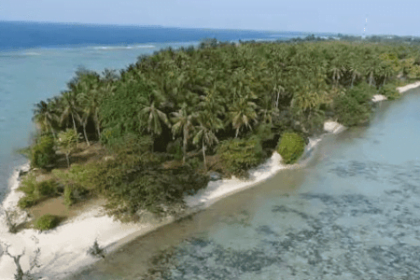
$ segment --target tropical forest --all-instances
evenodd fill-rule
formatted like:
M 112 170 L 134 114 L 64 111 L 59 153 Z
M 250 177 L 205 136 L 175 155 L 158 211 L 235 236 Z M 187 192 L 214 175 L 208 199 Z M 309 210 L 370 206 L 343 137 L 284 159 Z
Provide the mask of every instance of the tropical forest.
M 400 96 L 396 88 L 420 78 L 420 50 L 417 45 L 408 43 L 376 42 L 369 40 L 313 40 L 310 36 L 307 40 L 233 43 L 205 40 L 197 47 L 161 50 L 149 56 L 143 56 L 123 70 L 106 70 L 100 73 L 81 68 L 67 85 L 67 89 L 56 96 L 35 105 L 33 119 L 37 129 L 30 147 L 20 151 L 30 159 L 31 171 L 23 177 L 20 190 L 25 193 L 17 205 L 24 210 L 52 197 L 62 197 L 67 207 L 72 207 L 82 201 L 100 197 L 106 200 L 106 208 L 109 214 L 122 220 L 134 220 L 143 210 L 162 215 L 174 213 L 185 206 L 183 198 L 205 188 L 210 180 L 235 177 L 246 179 L 249 170 L 261 164 L 276 151 L 281 155 L 284 164 L 293 164 L 299 161 L 309 137 L 322 134 L 324 121 L 329 120 L 337 121 L 347 127 L 367 125 L 376 106 L 371 97 L 379 93 L 391 100 Z

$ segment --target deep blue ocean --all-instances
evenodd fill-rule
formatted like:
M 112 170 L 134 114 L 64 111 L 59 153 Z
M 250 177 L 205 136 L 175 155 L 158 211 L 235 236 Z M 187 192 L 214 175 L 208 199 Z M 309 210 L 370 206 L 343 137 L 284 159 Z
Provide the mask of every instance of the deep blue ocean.
M 118 70 L 127 67 L 130 63 L 135 63 L 138 56 L 152 53 L 160 49 L 170 47 L 177 48 L 183 46 L 196 45 L 205 38 L 215 38 L 221 41 L 256 40 L 285 40 L 295 37 L 303 37 L 309 34 L 296 32 L 274 32 L 227 30 L 193 29 L 157 27 L 112 26 L 16 22 L 0 22 L 0 202 L 9 189 L 8 181 L 14 169 L 26 162 L 23 157 L 13 152 L 17 149 L 29 145 L 30 134 L 35 130 L 31 121 L 34 104 L 51 97 L 66 89 L 66 84 L 72 77 L 77 68 L 81 66 L 101 73 L 105 68 Z
M 30 48 L 77 47 L 99 45 L 127 45 L 147 43 L 158 43 L 199 41 L 205 38 L 215 38 L 221 41 L 263 39 L 284 39 L 309 35 L 307 33 L 299 32 L 271 32 L 257 31 L 235 30 L 176 28 L 160 27 L 155 26 L 151 27 L 117 26 L 74 24 L 37 23 L 17 22 L 0 22 L 0 50 L 26 49 Z

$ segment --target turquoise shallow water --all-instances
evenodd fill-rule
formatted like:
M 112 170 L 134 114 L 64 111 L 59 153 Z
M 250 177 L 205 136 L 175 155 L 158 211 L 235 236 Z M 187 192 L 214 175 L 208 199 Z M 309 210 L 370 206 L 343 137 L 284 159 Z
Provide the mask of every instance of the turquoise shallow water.
M 100 73 L 106 68 L 119 70 L 136 61 L 137 57 L 143 54 L 151 54 L 155 51 L 170 46 L 174 48 L 198 43 L 190 43 L 174 43 L 144 44 L 126 47 L 111 46 L 107 47 L 94 47 L 59 49 L 36 49 L 5 52 L 0 52 L 0 202 L 8 190 L 8 181 L 14 169 L 26 162 L 23 157 L 14 153 L 15 149 L 22 148 L 28 145 L 31 131 L 35 131 L 31 121 L 34 104 L 58 94 L 65 89 L 67 82 L 72 78 L 74 73 L 79 66 L 83 66 L 88 69 L 97 71 Z
M 208 209 L 183 220 L 160 229 L 125 246 L 71 279 L 207 279 L 286 279 L 418 279 L 420 268 L 420 154 L 418 140 L 420 136 L 420 90 L 413 90 L 399 101 L 382 103 L 369 127 L 352 129 L 335 136 L 330 134 L 322 141 L 309 165 L 303 169 L 282 171 L 265 183 L 222 200 Z

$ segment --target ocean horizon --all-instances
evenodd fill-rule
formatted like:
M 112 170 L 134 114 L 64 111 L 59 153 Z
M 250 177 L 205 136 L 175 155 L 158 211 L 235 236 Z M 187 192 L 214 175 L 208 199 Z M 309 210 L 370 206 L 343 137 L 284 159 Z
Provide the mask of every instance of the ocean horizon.
M 200 41 L 207 38 L 215 38 L 220 41 L 263 39 L 272 40 L 283 40 L 296 37 L 303 37 L 312 34 L 308 32 L 293 32 L 242 30 L 216 29 L 194 28 L 185 28 L 153 26 L 95 25 L 91 24 L 30 22 L 10 21 L 0 21 L 0 51 L 20 50 L 38 48 L 68 48 L 96 46 L 108 46 L 120 45 L 125 46 L 148 43 L 188 42 L 193 41 Z M 319 33 L 319 35 L 332 35 Z

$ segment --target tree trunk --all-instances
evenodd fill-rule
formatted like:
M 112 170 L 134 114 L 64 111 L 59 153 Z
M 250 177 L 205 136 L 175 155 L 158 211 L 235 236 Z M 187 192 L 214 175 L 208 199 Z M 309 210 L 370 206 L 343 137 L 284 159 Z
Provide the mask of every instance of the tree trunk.
M 57 137 L 53 128 L 52 129 L 52 125 L 50 123 L 50 128 L 51 132 L 53 135 L 54 139 L 58 138 Z
M 278 109 L 278 105 L 280 92 L 278 90 L 277 95 L 276 106 Z
M 187 129 L 184 128 L 184 132 L 183 147 L 183 165 L 185 165 L 186 157 L 187 140 L 188 134 Z
M 355 75 L 352 76 L 351 88 L 353 88 L 354 81 L 355 79 Z
M 372 86 L 373 82 L 373 72 L 371 72 L 369 79 L 369 85 Z
M 66 152 L 66 158 L 68 166 L 68 169 L 70 167 L 69 156 L 68 152 L 67 154 Z
M 98 113 L 96 111 L 95 113 L 96 117 L 94 118 L 96 118 L 95 123 L 96 123 L 96 127 L 98 134 L 98 138 L 102 137 L 101 136 L 99 121 Z
M 152 142 L 152 153 L 154 153 L 154 139 L 155 141 L 153 130 L 151 134 Z
M 71 113 L 73 123 L 74 129 L 74 130 L 76 133 L 77 134 L 76 122 L 75 124 L 75 122 L 73 113 Z
M 83 128 L 85 139 L 88 145 L 89 147 L 90 145 L 90 143 L 87 136 L 86 129 L 86 124 L 83 124 Z
M 236 129 L 236 133 L 235 138 L 237 138 L 239 133 L 239 129 L 240 128 Z
M 204 144 L 204 140 L 202 143 L 203 162 L 204 162 L 204 168 L 207 172 L 206 158 L 205 151 L 206 148 Z

